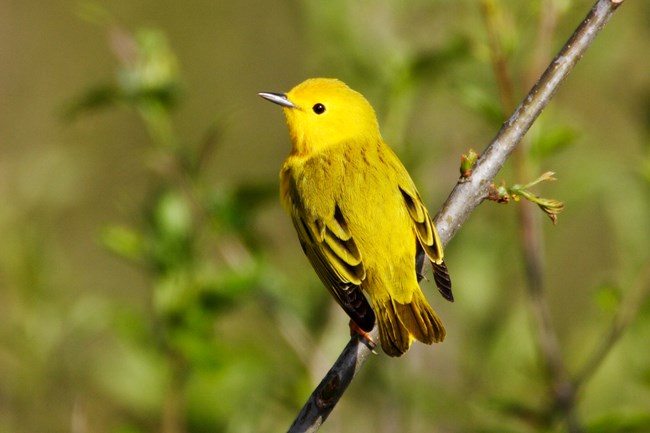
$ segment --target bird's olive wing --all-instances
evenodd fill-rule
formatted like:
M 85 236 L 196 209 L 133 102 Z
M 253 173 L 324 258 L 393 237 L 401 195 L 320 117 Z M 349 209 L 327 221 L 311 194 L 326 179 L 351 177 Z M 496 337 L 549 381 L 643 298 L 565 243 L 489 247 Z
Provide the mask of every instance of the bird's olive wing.
M 366 275 L 360 252 L 350 233 L 345 219 L 337 205 L 327 223 L 320 219 L 307 215 L 297 194 L 292 194 L 291 198 L 293 206 L 292 217 L 302 248 L 319 277 L 334 297 L 338 303 L 355 323 L 363 330 L 369 332 L 374 327 L 375 319 L 373 311 L 363 293 L 360 286 Z
M 410 216 L 413 222 L 415 231 L 418 241 L 418 247 L 416 253 L 416 267 L 418 267 L 418 262 L 421 262 L 423 254 L 427 256 L 431 262 L 434 272 L 434 279 L 439 290 L 443 297 L 453 302 L 453 296 L 451 288 L 451 282 L 446 265 L 443 260 L 443 254 L 442 245 L 434 225 L 417 191 L 414 187 L 410 186 L 404 187 L 399 185 L 399 188 Z

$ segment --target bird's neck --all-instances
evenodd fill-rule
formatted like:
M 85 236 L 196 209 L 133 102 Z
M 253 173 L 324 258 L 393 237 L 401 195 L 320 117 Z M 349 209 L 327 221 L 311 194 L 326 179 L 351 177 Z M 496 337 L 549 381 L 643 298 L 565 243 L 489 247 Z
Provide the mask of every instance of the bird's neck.
M 328 152 L 331 148 L 339 146 L 345 143 L 352 145 L 362 146 L 366 143 L 374 143 L 382 141 L 381 136 L 378 132 L 375 134 L 363 134 L 358 136 L 345 134 L 333 134 L 330 132 L 326 134 L 314 133 L 306 134 L 302 131 L 298 129 L 291 131 L 292 150 L 290 155 L 298 157 L 307 158 L 313 155 L 323 152 Z

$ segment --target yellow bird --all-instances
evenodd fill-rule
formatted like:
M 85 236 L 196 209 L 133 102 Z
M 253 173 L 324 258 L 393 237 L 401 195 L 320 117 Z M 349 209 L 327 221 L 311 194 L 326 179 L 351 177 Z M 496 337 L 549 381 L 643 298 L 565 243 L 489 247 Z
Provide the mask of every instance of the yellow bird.
M 414 339 L 428 344 L 443 341 L 446 332 L 442 323 L 428 303 L 420 289 L 417 268 L 426 256 L 432 265 L 436 284 L 443 297 L 453 302 L 450 279 L 443 258 L 443 249 L 434 225 L 409 174 L 394 152 L 382 139 L 374 110 L 363 96 L 337 79 L 316 78 L 306 80 L 285 94 L 269 92 L 258 93 L 264 98 L 283 107 L 293 147 L 280 172 L 281 202 L 291 217 L 304 252 L 321 280 L 364 336 L 373 329 L 376 316 L 382 350 L 390 356 L 400 356 L 408 350 Z

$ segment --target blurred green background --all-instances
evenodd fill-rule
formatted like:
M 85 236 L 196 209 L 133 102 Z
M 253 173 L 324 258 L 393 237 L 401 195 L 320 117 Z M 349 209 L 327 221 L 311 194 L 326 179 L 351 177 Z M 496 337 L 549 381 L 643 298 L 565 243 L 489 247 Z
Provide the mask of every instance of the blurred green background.
M 460 155 L 472 147 L 480 152 L 497 131 L 509 106 L 493 72 L 495 63 L 507 64 L 506 84 L 516 103 L 591 7 L 591 1 L 424 1 L 420 0 L 244 2 L 226 1 L 0 1 L 0 377 L 0 432 L 283 432 L 348 340 L 347 319 L 314 276 L 277 201 L 277 173 L 290 145 L 281 111 L 256 97 L 258 91 L 285 91 L 310 76 L 336 76 L 366 95 L 377 110 L 383 134 L 409 168 L 433 214 L 457 181 Z M 566 203 L 555 227 L 538 211 L 536 225 L 542 232 L 546 302 L 567 375 L 580 380 L 572 414 L 583 432 L 650 432 L 650 172 L 650 2 L 628 1 L 622 6 L 531 131 L 520 158 L 530 178 L 518 179 L 510 163 L 499 177 L 509 183 L 526 182 L 551 169 L 559 180 L 534 187 L 536 193 Z M 321 430 L 328 432 L 516 432 L 567 431 L 566 415 L 555 397 L 553 377 L 548 376 L 525 277 L 517 215 L 520 205 L 483 204 L 447 247 L 447 262 L 455 284 L 456 303 L 443 302 L 430 282 L 424 282 L 425 293 L 448 327 L 447 341 L 432 347 L 416 344 L 404 358 L 372 357 Z M 599 345 L 607 356 L 589 366 Z

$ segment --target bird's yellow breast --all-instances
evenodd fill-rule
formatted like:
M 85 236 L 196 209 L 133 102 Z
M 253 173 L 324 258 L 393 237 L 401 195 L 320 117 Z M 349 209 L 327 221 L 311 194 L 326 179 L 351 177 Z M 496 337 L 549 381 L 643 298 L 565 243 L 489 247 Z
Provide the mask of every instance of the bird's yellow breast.
M 281 196 L 285 208 L 289 213 L 297 212 L 309 220 L 319 220 L 326 224 L 332 223 L 338 206 L 358 247 L 367 271 L 381 278 L 386 283 L 401 287 L 403 280 L 412 280 L 414 272 L 416 238 L 408 212 L 399 188 L 399 176 L 403 174 L 395 169 L 396 157 L 386 145 L 378 142 L 343 142 L 308 157 L 290 156 L 285 163 L 281 172 Z M 302 209 L 297 210 L 289 192 L 291 183 L 300 200 Z

